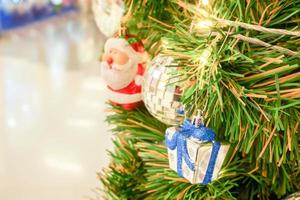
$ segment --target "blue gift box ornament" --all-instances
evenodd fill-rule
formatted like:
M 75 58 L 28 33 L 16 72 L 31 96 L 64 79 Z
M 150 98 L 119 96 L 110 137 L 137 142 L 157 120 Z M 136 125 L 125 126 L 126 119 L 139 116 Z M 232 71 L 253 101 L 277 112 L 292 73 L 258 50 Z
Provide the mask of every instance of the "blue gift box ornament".
M 183 177 L 183 172 L 182 168 L 183 160 L 191 171 L 195 171 L 195 164 L 189 155 L 187 144 L 187 139 L 192 138 L 202 142 L 209 142 L 212 144 L 212 148 L 205 175 L 202 184 L 208 184 L 212 179 L 215 167 L 216 162 L 221 145 L 220 142 L 215 141 L 215 134 L 213 130 L 204 126 L 202 123 L 202 117 L 198 116 L 194 118 L 192 122 L 186 119 L 177 131 L 172 135 L 171 139 L 169 139 L 167 131 L 165 138 L 165 142 L 167 146 L 170 150 L 175 150 L 177 147 L 177 172 L 179 176 Z

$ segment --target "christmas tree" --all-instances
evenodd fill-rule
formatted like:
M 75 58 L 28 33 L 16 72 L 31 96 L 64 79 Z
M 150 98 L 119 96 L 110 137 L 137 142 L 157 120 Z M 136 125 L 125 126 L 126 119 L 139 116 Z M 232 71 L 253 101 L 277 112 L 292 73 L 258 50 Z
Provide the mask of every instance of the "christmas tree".
M 114 152 L 111 153 L 112 162 L 100 175 L 108 199 L 279 199 L 300 190 L 300 139 L 299 134 L 300 108 L 300 53 L 300 0 L 159 0 L 125 0 L 127 11 L 122 22 L 123 30 L 142 39 L 151 59 L 160 54 L 172 57 L 178 63 L 176 76 L 181 84 L 182 95 L 180 100 L 184 106 L 185 115 L 190 116 L 200 109 L 204 112 L 206 126 L 214 130 L 217 140 L 229 142 L 230 148 L 217 179 L 207 184 L 192 184 L 169 168 L 168 149 L 165 144 L 165 132 L 168 126 L 158 120 L 143 106 L 129 111 L 114 105 L 109 105 L 113 113 L 106 120 L 114 126 L 113 131 L 116 135 Z

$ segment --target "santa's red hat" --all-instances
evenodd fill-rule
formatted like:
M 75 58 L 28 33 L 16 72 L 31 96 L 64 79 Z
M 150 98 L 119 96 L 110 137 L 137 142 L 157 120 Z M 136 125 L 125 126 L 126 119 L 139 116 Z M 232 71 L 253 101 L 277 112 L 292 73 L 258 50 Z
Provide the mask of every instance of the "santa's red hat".
M 105 44 L 104 49 L 104 50 L 107 54 L 109 50 L 113 48 L 121 51 L 127 54 L 131 59 L 135 60 L 139 63 L 144 61 L 145 53 L 144 47 L 141 41 L 136 38 L 132 36 L 127 36 L 123 37 L 116 37 L 108 39 Z

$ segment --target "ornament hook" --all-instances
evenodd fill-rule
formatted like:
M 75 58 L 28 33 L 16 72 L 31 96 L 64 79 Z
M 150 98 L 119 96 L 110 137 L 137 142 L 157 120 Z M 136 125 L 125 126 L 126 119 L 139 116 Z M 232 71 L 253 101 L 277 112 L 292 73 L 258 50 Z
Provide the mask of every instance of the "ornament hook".
M 197 110 L 197 114 L 195 117 L 194 115 L 192 119 L 192 123 L 195 127 L 199 127 L 202 123 L 203 124 L 204 119 L 203 115 L 203 111 L 199 109 Z

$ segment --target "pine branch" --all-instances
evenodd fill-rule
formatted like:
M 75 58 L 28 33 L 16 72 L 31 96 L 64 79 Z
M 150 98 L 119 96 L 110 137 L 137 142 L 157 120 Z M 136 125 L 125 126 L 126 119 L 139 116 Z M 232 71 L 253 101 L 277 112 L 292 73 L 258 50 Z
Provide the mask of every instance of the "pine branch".
M 129 112 L 113 106 L 115 114 L 107 118 L 109 123 L 116 125 L 112 130 L 119 136 L 124 136 L 133 144 L 116 143 L 117 149 L 127 150 L 112 154 L 116 163 L 132 163 L 125 166 L 127 174 L 122 174 L 116 164 L 112 164 L 103 181 L 109 194 L 116 197 L 120 194 L 125 194 L 124 198 L 133 195 L 133 191 L 137 192 L 137 199 L 203 199 L 208 198 L 227 199 L 276 199 L 300 189 L 300 143 L 299 132 L 300 110 L 299 89 L 300 85 L 299 62 L 300 40 L 299 36 L 300 0 L 283 0 L 279 1 L 267 0 L 262 1 L 222 0 L 215 1 L 208 6 L 196 5 L 195 1 L 165 0 L 161 1 L 151 0 L 146 1 L 128 0 L 126 4 L 131 6 L 131 12 L 126 22 L 129 31 L 142 37 L 148 50 L 152 56 L 162 53 L 175 57 L 180 64 L 179 75 L 182 79 L 184 93 L 182 100 L 190 114 L 199 108 L 204 110 L 207 116 L 206 124 L 216 132 L 218 140 L 226 140 L 232 144 L 219 179 L 206 186 L 189 184 L 168 168 L 167 150 L 163 143 L 166 126 L 154 119 L 144 108 Z M 143 181 L 136 183 L 128 193 L 114 177 L 120 177 L 120 181 L 135 180 L 136 176 L 143 177 Z M 216 26 L 200 30 L 196 27 L 200 20 L 212 20 Z

